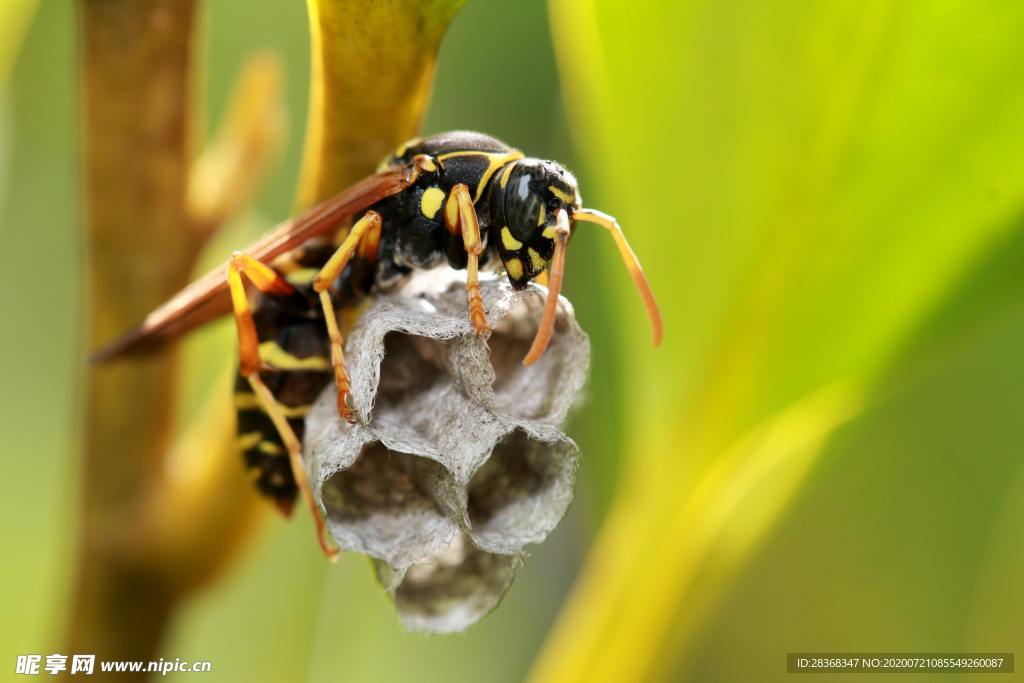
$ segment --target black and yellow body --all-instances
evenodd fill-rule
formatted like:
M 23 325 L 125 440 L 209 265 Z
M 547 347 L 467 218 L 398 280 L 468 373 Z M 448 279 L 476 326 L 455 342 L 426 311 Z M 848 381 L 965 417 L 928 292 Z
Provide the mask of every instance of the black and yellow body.
M 520 289 L 546 269 L 554 248 L 555 211 L 560 207 L 579 208 L 580 201 L 575 178 L 557 163 L 524 158 L 522 153 L 487 135 L 469 132 L 452 132 L 406 143 L 383 163 L 383 167 L 411 163 L 418 157 L 427 161 L 415 185 L 375 207 L 382 217 L 385 226 L 381 244 L 381 269 L 378 277 L 385 282 L 396 274 L 446 263 L 456 269 L 466 268 L 467 255 L 461 236 L 446 229 L 445 212 L 448 216 L 447 225 L 454 224 L 457 207 L 451 191 L 458 184 L 466 184 L 475 206 L 484 247 L 480 260 L 481 265 L 499 258 L 513 286 Z M 397 228 L 389 233 L 386 226 L 390 223 Z
M 260 342 L 259 351 L 263 381 L 282 407 L 284 414 L 300 441 L 304 433 L 304 418 L 312 403 L 333 380 L 328 337 L 319 303 L 310 286 L 312 277 L 333 253 L 334 247 L 324 239 L 317 244 L 308 245 L 290 252 L 277 262 L 277 269 L 295 289 L 292 295 L 272 295 L 258 294 L 253 307 L 253 317 Z M 254 473 L 257 490 L 274 501 L 284 514 L 290 514 L 297 492 L 296 483 L 282 438 L 243 375 L 239 374 L 236 381 L 234 398 L 237 417 L 237 440 L 247 468 Z
M 547 267 L 553 253 L 555 212 L 560 205 L 580 206 L 574 178 L 554 163 L 524 158 L 522 153 L 487 135 L 457 131 L 407 143 L 382 163 L 384 168 L 418 162 L 418 179 L 405 190 L 370 207 L 381 216 L 380 241 L 376 253 L 356 252 L 329 290 L 336 310 L 354 306 L 377 288 L 391 286 L 413 271 L 445 265 L 464 270 L 468 257 L 462 234 L 448 227 L 458 222 L 450 215 L 459 210 L 452 191 L 456 185 L 466 185 L 475 207 L 484 248 L 479 263 L 501 262 L 513 287 L 521 288 Z M 333 379 L 329 339 L 317 295 L 312 286 L 313 277 L 326 264 L 338 245 L 320 238 L 278 257 L 271 265 L 295 290 L 291 295 L 260 295 L 252 306 L 260 346 L 261 374 L 300 440 L 303 434 L 303 419 L 312 402 Z M 236 383 L 239 446 L 261 492 L 272 498 L 283 511 L 290 509 L 297 491 L 283 442 L 243 376 Z
M 489 135 L 455 131 L 409 142 L 385 159 L 378 172 L 292 220 L 286 221 L 215 271 L 205 275 L 150 314 L 142 324 L 94 356 L 98 361 L 150 350 L 224 314 L 233 312 L 238 334 L 239 370 L 235 393 L 239 446 L 260 490 L 288 514 L 298 493 L 303 495 L 313 515 L 322 549 L 333 558 L 322 513 L 312 497 L 302 461 L 304 418 L 314 400 L 333 380 L 338 388 L 338 413 L 351 423 L 361 419 L 350 405 L 339 312 L 354 312 L 363 298 L 398 282 L 414 271 L 443 265 L 465 270 L 469 320 L 475 332 L 485 338 L 489 331 L 477 270 L 486 263 L 504 270 L 512 287 L 520 289 L 544 272 L 551 274 L 545 306 L 535 339 L 523 362 L 534 363 L 544 352 L 552 335 L 568 240 L 578 221 L 596 224 L 610 231 L 647 307 L 656 345 L 661 337 L 661 318 L 642 271 L 614 218 L 581 207 L 575 178 L 558 163 L 530 158 Z M 245 283 L 258 290 L 251 300 Z

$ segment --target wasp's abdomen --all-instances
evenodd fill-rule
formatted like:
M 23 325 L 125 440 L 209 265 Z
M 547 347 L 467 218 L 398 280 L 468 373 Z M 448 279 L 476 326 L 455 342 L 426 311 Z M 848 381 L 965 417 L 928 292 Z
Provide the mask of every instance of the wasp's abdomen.
M 329 355 L 329 342 L 322 318 L 286 308 L 264 297 L 255 305 L 254 316 L 260 340 L 261 378 L 282 408 L 284 414 L 300 442 L 304 434 L 304 418 L 312 403 L 333 379 Z M 262 407 L 246 379 L 239 375 L 235 387 L 238 444 L 246 466 L 253 474 L 258 491 L 272 499 L 286 515 L 293 506 L 297 490 L 287 450 L 273 423 Z

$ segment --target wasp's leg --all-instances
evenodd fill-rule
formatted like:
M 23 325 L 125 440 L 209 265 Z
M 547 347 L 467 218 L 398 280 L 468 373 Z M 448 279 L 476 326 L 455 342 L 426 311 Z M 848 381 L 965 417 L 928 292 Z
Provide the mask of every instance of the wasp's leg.
M 373 211 L 369 211 L 356 222 L 342 243 L 313 280 L 313 288 L 319 295 L 329 335 L 331 348 L 331 359 L 338 391 L 337 404 L 339 415 L 350 423 L 356 422 L 356 412 L 349 406 L 350 386 L 345 365 L 342 335 L 336 317 L 329 289 L 336 279 L 341 275 L 358 247 L 363 258 L 372 261 L 376 260 L 380 242 L 382 221 L 381 216 Z
M 256 328 L 246 295 L 242 278 L 243 274 L 263 293 L 285 295 L 292 292 L 291 286 L 277 273 L 255 259 L 236 252 L 229 264 L 227 276 L 239 340 L 240 362 L 240 372 L 250 384 L 263 410 L 272 421 L 287 449 L 293 476 L 311 511 L 316 527 L 318 541 L 324 553 L 332 560 L 336 559 L 338 552 L 327 540 L 326 526 L 319 508 L 313 498 L 302 461 L 301 445 L 281 406 L 259 376 L 260 361 Z
M 468 187 L 461 183 L 454 186 L 452 196 L 449 200 L 450 207 L 446 207 L 445 216 L 446 227 L 453 234 L 461 234 L 467 255 L 467 295 L 471 322 L 477 335 L 483 337 L 489 336 L 490 332 L 486 317 L 479 284 L 478 272 L 479 256 L 483 253 L 484 247 L 481 239 L 478 219 Z
M 419 154 L 414 156 L 409 165 L 406 179 L 410 185 L 416 183 L 422 173 L 433 173 L 437 172 L 437 165 L 431 156 L 424 154 Z
M 255 259 L 236 251 L 228 265 L 227 276 L 238 336 L 240 357 L 240 372 L 244 377 L 257 372 L 260 366 L 257 334 L 241 277 L 243 273 L 262 293 L 288 296 L 295 290 L 282 277 L 269 267 Z

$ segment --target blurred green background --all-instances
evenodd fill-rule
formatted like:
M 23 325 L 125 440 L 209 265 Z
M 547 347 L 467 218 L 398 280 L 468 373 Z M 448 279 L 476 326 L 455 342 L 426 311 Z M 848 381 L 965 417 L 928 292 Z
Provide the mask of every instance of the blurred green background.
M 269 521 L 222 580 L 186 605 L 163 648 L 163 657 L 212 660 L 211 680 L 510 681 L 630 680 L 783 681 L 788 650 L 1024 651 L 1024 468 L 1024 51 L 1024 6 L 1012 2 L 688 0 L 632 3 L 580 0 L 530 1 L 469 0 L 446 36 L 425 133 L 467 127 L 487 131 L 537 156 L 560 159 L 578 174 L 585 203 L 618 216 L 643 262 L 666 315 L 666 343 L 651 351 L 641 308 L 609 239 L 579 233 L 568 260 L 567 292 L 594 344 L 588 400 L 567 429 L 584 451 L 575 506 L 551 539 L 534 550 L 500 609 L 465 634 L 441 638 L 404 634 L 363 558 L 351 556 L 328 568 L 310 543 L 308 524 Z M 0 231 L 5 259 L 0 297 L 2 387 L 4 562 L 0 563 L 2 665 L 12 672 L 16 654 L 60 652 L 76 526 L 81 256 L 75 7 L 60 1 L 40 3 L 0 94 Z M 291 133 L 256 207 L 211 248 L 214 261 L 238 238 L 287 216 L 294 196 L 307 103 L 309 48 L 305 4 L 216 0 L 203 9 L 202 92 L 207 128 L 218 120 L 239 65 L 252 50 L 270 48 L 285 62 Z M 232 355 L 231 330 L 222 326 L 189 343 L 196 368 Z M 207 379 L 188 382 L 193 397 Z

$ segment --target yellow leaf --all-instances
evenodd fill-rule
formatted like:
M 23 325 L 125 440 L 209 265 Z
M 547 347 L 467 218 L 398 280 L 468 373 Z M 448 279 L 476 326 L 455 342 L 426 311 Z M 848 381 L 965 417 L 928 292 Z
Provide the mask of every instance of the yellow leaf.
M 308 0 L 312 42 L 312 85 L 309 117 L 299 203 L 304 206 L 327 198 L 371 172 L 390 151 L 417 133 L 432 90 L 438 48 L 449 23 L 465 0 L 396 0 L 388 3 L 371 0 Z
M 35 12 L 38 0 L 5 0 L 0 6 L 0 86 L 5 83 L 15 60 L 23 38 Z

